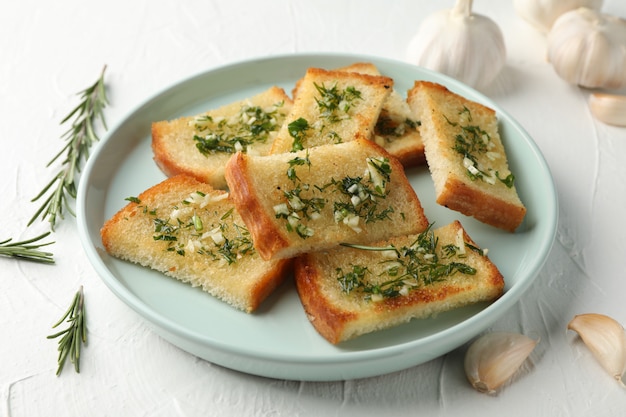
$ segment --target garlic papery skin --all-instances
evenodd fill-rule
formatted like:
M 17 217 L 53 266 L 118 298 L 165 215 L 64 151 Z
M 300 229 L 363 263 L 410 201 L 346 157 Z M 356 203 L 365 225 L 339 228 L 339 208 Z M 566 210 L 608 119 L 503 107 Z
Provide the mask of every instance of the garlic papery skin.
M 622 325 L 612 318 L 601 314 L 589 313 L 575 316 L 566 327 L 578 333 L 582 340 L 605 370 L 619 382 L 623 386 L 622 376 L 626 368 L 626 334 Z
M 604 0 L 514 0 L 514 6 L 517 14 L 523 19 L 542 32 L 546 34 L 550 30 L 557 18 L 566 12 L 582 7 L 586 7 L 595 10 L 600 10 Z
M 464 364 L 466 376 L 473 387 L 480 392 L 492 394 L 514 374 L 534 349 L 538 341 L 519 333 L 501 332 L 493 332 L 484 334 L 473 342 L 466 353 Z
M 407 60 L 412 63 L 450 76 L 464 83 L 476 88 L 481 89 L 489 85 L 501 71 L 506 61 L 506 50 L 502 33 L 497 24 L 489 18 L 478 14 L 473 14 L 471 10 L 472 0 L 458 0 L 452 9 L 442 10 L 426 17 L 421 24 L 419 30 L 409 44 L 407 51 Z
M 626 127 L 626 95 L 599 93 L 594 93 L 589 96 L 588 102 L 592 115 L 597 119 L 604 123 L 615 126 Z
M 548 59 L 559 76 L 570 83 L 589 88 L 595 88 L 618 89 L 626 85 L 626 20 L 586 8 L 580 8 L 561 15 L 554 24 L 547 37 L 547 49 Z

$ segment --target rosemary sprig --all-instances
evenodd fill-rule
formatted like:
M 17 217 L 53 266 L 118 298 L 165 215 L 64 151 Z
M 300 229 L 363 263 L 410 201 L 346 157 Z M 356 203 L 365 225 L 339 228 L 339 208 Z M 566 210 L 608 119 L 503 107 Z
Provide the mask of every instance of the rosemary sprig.
M 72 127 L 61 136 L 67 143 L 57 155 L 48 163 L 48 167 L 64 154 L 63 167 L 59 172 L 42 190 L 32 201 L 37 201 L 52 190 L 41 206 L 29 221 L 28 226 L 32 224 L 36 218 L 42 215 L 42 220 L 47 217 L 53 231 L 57 221 L 57 216 L 63 217 L 63 210 L 67 209 L 72 215 L 75 215 L 69 204 L 69 199 L 75 199 L 77 190 L 77 175 L 80 171 L 81 164 L 88 159 L 90 146 L 100 139 L 95 132 L 94 123 L 98 118 L 103 127 L 107 128 L 103 113 L 104 109 L 108 103 L 105 90 L 104 77 L 106 67 L 105 65 L 98 80 L 92 85 L 79 93 L 82 99 L 79 105 L 72 110 L 61 122 L 61 125 L 73 118 Z
M 12 242 L 12 238 L 0 242 L 0 256 L 11 257 L 37 262 L 52 264 L 54 263 L 53 254 L 49 252 L 42 251 L 39 249 L 55 242 L 38 243 L 50 234 L 50 232 L 45 233 L 27 240 Z
M 68 356 L 73 364 L 76 372 L 79 373 L 80 369 L 79 365 L 80 359 L 81 344 L 85 344 L 87 341 L 83 287 L 81 286 L 75 295 L 70 306 L 61 319 L 51 327 L 56 328 L 67 319 L 69 327 L 57 333 L 47 336 L 47 339 L 51 339 L 61 337 L 58 343 L 58 349 L 59 353 L 58 360 L 58 366 L 56 375 L 60 375 L 63 369 L 66 360 Z

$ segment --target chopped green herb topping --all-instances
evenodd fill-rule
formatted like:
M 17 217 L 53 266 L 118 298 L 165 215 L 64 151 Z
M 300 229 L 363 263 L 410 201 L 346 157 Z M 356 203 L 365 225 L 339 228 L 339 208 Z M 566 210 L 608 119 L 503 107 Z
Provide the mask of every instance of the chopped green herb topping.
M 365 175 L 355 177 L 347 176 L 340 180 L 331 179 L 329 183 L 321 185 L 312 185 L 301 181 L 297 174 L 297 167 L 305 166 L 310 170 L 311 162 L 307 153 L 306 158 L 296 157 L 288 161 L 287 177 L 293 182 L 294 187 L 283 191 L 285 202 L 278 204 L 274 208 L 276 218 L 286 219 L 286 227 L 289 232 L 296 232 L 302 238 L 313 236 L 314 232 L 312 228 L 304 225 L 308 221 L 317 219 L 333 194 L 341 196 L 333 201 L 333 215 L 335 222 L 344 224 L 357 232 L 361 231 L 360 222 L 370 223 L 381 220 L 388 219 L 394 211 L 392 207 L 379 208 L 379 201 L 386 198 L 389 191 L 385 188 L 390 181 L 391 167 L 387 158 L 367 158 L 367 164 L 368 168 Z
M 206 115 L 196 117 L 192 122 L 196 132 L 193 138 L 199 152 L 206 156 L 211 154 L 220 153 L 232 154 L 238 151 L 247 152 L 248 148 L 257 143 L 265 143 L 269 137 L 270 133 L 278 131 L 286 115 L 279 110 L 285 103 L 279 102 L 268 109 L 264 109 L 258 106 L 243 105 L 237 116 L 228 119 L 224 118 L 216 118 Z
M 509 188 L 513 187 L 515 179 L 514 175 L 511 173 L 506 177 L 505 178 L 501 178 L 499 175 L 499 172 L 496 172 L 496 177 Z
M 238 225 L 233 223 L 231 228 L 225 224 L 220 225 L 220 231 L 223 237 L 223 242 L 220 246 L 216 243 L 218 257 L 214 252 L 205 250 L 207 248 L 202 248 L 199 253 L 204 253 L 211 256 L 217 260 L 220 256 L 230 264 L 235 263 L 239 258 L 248 254 L 253 254 L 255 251 L 249 232 L 244 226 Z M 228 238 L 228 231 L 232 228 L 234 234 L 232 237 Z
M 379 264 L 384 271 L 376 275 L 366 266 L 353 264 L 351 270 L 345 271 L 341 268 L 336 268 L 336 278 L 343 292 L 347 294 L 357 291 L 364 294 L 365 299 L 376 301 L 385 298 L 407 295 L 409 291 L 444 280 L 451 275 L 458 273 L 469 275 L 476 275 L 476 269 L 460 261 L 464 256 L 464 250 L 453 244 L 447 244 L 438 251 L 438 241 L 431 229 L 432 224 L 427 230 L 419 234 L 415 241 L 406 246 L 398 247 L 392 245 L 384 247 L 377 247 L 343 244 L 355 249 L 386 252 Z M 477 248 L 467 245 L 470 249 L 482 252 Z
M 292 152 L 296 152 L 300 150 L 304 149 L 304 140 L 306 137 L 306 132 L 310 127 L 307 120 L 301 117 L 288 124 L 288 130 L 290 135 L 294 140 L 292 146 Z
M 480 160 L 495 158 L 501 156 L 496 153 L 492 152 L 494 145 L 489 134 L 478 126 L 471 124 L 472 120 L 472 116 L 470 111 L 465 105 L 459 113 L 459 119 L 467 124 L 452 122 L 446 117 L 448 124 L 460 128 L 460 133 L 456 135 L 453 149 L 463 157 L 463 164 L 470 179 L 475 180 L 481 180 L 490 184 L 494 184 L 497 179 L 510 188 L 514 185 L 514 178 L 513 174 L 509 174 L 506 178 L 501 178 L 498 172 L 492 172 L 491 168 L 484 168 Z
M 293 181 L 300 180 L 297 176 L 295 167 L 305 165 L 310 168 L 311 164 L 308 153 L 308 151 L 305 158 L 296 157 L 288 162 L 289 166 L 287 173 L 288 178 Z
M 296 152 L 308 147 L 306 143 L 307 139 L 318 138 L 324 138 L 323 142 L 338 143 L 344 142 L 342 138 L 331 126 L 336 123 L 341 121 L 350 119 L 354 108 L 362 99 L 361 92 L 354 87 L 350 86 L 343 89 L 339 88 L 336 83 L 331 87 L 327 87 L 323 84 L 313 83 L 318 94 L 314 97 L 319 113 L 319 117 L 313 117 L 313 122 L 301 117 L 288 123 L 287 128 L 289 134 L 293 140 L 291 150 L 291 152 Z
M 335 83 L 332 87 L 328 88 L 323 84 L 313 83 L 320 96 L 315 99 L 319 109 L 321 117 L 327 119 L 331 124 L 350 117 L 349 114 L 350 109 L 362 99 L 361 92 L 351 85 L 341 90 Z
M 156 241 L 168 242 L 165 250 L 183 256 L 189 253 L 194 253 L 207 256 L 213 260 L 225 260 L 229 265 L 246 255 L 253 255 L 255 251 L 250 234 L 246 227 L 229 220 L 234 212 L 233 208 L 227 211 L 219 217 L 219 221 L 211 224 L 206 224 L 206 216 L 211 209 L 203 206 L 205 193 L 195 192 L 181 202 L 180 206 L 176 205 L 170 208 L 150 209 L 144 206 L 143 213 L 151 217 L 154 229 L 152 238 Z M 167 213 L 163 216 L 157 215 L 157 211 Z M 219 213 L 211 213 L 212 216 Z

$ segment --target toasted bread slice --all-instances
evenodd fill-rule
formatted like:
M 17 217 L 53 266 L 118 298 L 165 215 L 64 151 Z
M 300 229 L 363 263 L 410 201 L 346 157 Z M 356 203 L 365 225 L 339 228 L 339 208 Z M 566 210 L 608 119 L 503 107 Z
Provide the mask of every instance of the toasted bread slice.
M 394 87 L 384 102 L 379 116 L 374 127 L 373 140 L 379 145 L 383 147 L 392 155 L 399 159 L 405 168 L 421 165 L 425 164 L 424 145 L 419 132 L 418 123 L 410 109 L 407 102 Z M 353 72 L 377 76 L 382 75 L 374 63 L 364 62 L 357 62 L 350 65 L 336 69 L 336 71 Z M 300 81 L 292 91 L 292 97 L 296 97 Z
M 494 110 L 456 94 L 439 84 L 417 80 L 408 94 L 408 101 L 412 110 L 421 123 L 420 131 L 425 144 L 426 159 L 434 182 L 437 203 L 493 226 L 512 232 L 519 226 L 525 216 L 526 210 L 517 193 L 514 183 L 514 177 L 509 168 L 506 153 L 498 131 L 498 121 Z
M 269 153 L 274 139 L 293 103 L 281 87 L 273 87 L 248 99 L 235 102 L 193 117 L 183 117 L 169 121 L 160 121 L 152 123 L 152 146 L 155 162 L 167 176 L 184 174 L 192 176 L 200 181 L 207 182 L 215 188 L 225 188 L 224 167 L 231 155 L 238 150 L 263 155 Z
M 227 164 L 225 174 L 230 191 L 236 206 L 252 235 L 257 250 L 264 259 L 289 258 L 304 252 L 332 247 L 346 241 L 364 243 L 381 240 L 393 236 L 420 232 L 429 225 L 419 200 L 408 180 L 401 163 L 369 139 L 360 139 L 335 145 L 324 145 L 304 150 L 261 157 L 237 153 Z
M 467 234 L 460 223 L 456 221 L 435 230 L 430 229 L 417 235 L 400 237 L 376 244 L 371 247 L 389 249 L 375 251 L 352 247 L 309 253 L 297 257 L 294 266 L 297 291 L 307 315 L 315 329 L 333 345 L 364 334 L 392 327 L 415 319 L 426 318 L 445 311 L 480 302 L 491 301 L 503 294 L 504 280 L 497 268 Z
M 148 267 L 202 289 L 238 309 L 248 312 L 254 311 L 261 303 L 283 280 L 290 268 L 289 261 L 281 260 L 264 261 L 254 249 L 251 238 L 233 204 L 227 192 L 213 189 L 208 185 L 185 175 L 178 175 L 170 178 L 146 190 L 107 221 L 101 229 L 102 242 L 107 252 L 115 257 Z
M 393 86 L 393 81 L 390 77 L 368 75 L 341 71 L 332 71 L 316 68 L 309 68 L 298 86 L 298 91 L 291 111 L 273 143 L 271 154 L 288 152 L 328 144 L 335 144 L 350 141 L 360 137 L 371 139 L 380 111 Z

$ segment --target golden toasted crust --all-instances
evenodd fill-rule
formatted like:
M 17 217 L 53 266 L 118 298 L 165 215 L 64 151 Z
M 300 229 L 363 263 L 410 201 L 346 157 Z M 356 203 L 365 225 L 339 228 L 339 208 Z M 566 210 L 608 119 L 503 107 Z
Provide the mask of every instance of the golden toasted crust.
M 374 75 L 381 75 L 380 71 L 373 63 L 369 62 L 356 62 L 349 65 L 335 69 L 339 71 L 350 72 L 354 72 L 363 74 Z
M 460 236 L 466 244 L 478 247 L 466 233 L 459 222 L 455 222 L 434 231 L 434 236 L 439 238 L 438 251 L 442 263 L 460 262 L 473 268 L 477 271 L 474 275 L 458 272 L 428 284 L 407 279 L 407 289 L 393 297 L 383 297 L 376 301 L 368 299 L 368 294 L 355 287 L 347 293 L 338 280 L 338 271 L 349 272 L 356 266 L 367 267 L 370 273 L 363 278 L 363 285 L 378 284 L 390 278 L 384 273 L 394 259 L 383 251 L 368 251 L 347 247 L 334 250 L 303 254 L 296 258 L 294 267 L 297 291 L 307 315 L 315 329 L 329 342 L 336 344 L 364 334 L 398 325 L 414 319 L 429 317 L 438 313 L 474 303 L 494 300 L 502 294 L 505 282 L 497 268 L 489 259 L 466 246 L 464 255 L 450 257 L 444 255 L 443 247 L 450 244 L 458 247 Z M 408 247 L 416 241 L 417 235 L 412 235 L 377 243 L 373 246 L 385 247 L 392 243 L 396 248 Z
M 261 303 L 284 279 L 291 270 L 291 262 L 287 260 L 263 261 L 256 252 L 243 249 L 249 245 L 244 240 L 236 241 L 244 225 L 227 193 L 217 190 L 188 176 L 178 175 L 164 181 L 141 193 L 137 201 L 129 203 L 104 224 L 101 230 L 102 242 L 106 251 L 112 256 L 148 267 L 184 282 L 200 287 L 205 291 L 233 306 L 246 312 L 253 312 Z M 241 243 L 241 250 L 230 253 L 234 263 L 222 256 L 220 238 L 229 239 L 231 244 Z M 166 221 L 172 230 L 168 237 L 176 237 L 176 242 L 158 238 L 165 235 L 164 228 L 158 232 L 155 225 Z M 194 214 L 201 220 L 200 229 L 191 226 Z
M 305 120 L 308 125 L 302 144 L 305 149 L 326 144 L 346 142 L 359 138 L 370 139 L 382 105 L 393 87 L 393 80 L 389 77 L 340 71 L 331 71 L 318 68 L 309 68 L 303 78 L 298 84 L 297 91 L 291 111 L 273 143 L 271 153 L 274 154 L 292 151 L 294 139 L 290 133 L 289 124 L 300 119 Z M 320 105 L 319 103 L 331 104 L 329 106 Z
M 292 106 L 292 101 L 281 88 L 275 86 L 248 99 L 235 102 L 193 117 L 183 117 L 168 121 L 158 121 L 153 123 L 151 129 L 154 160 L 158 167 L 168 176 L 183 174 L 191 176 L 202 182 L 207 182 L 215 188 L 225 188 L 224 167 L 234 152 L 210 151 L 204 154 L 199 151 L 197 146 L 198 142 L 193 138 L 197 135 L 204 138 L 211 133 L 221 134 L 224 138 L 234 136 L 233 131 L 246 126 L 246 120 L 241 120 L 243 108 L 258 107 L 266 111 L 275 110 L 275 125 L 270 132 L 264 132 L 254 135 L 248 131 L 243 131 L 246 139 L 250 139 L 255 142 L 249 146 L 248 152 L 264 155 L 269 153 L 275 136 Z M 202 125 L 202 129 L 195 123 L 196 119 L 209 116 L 214 122 L 205 121 Z M 223 128 L 220 123 L 226 123 L 230 128 Z
M 231 197 L 236 201 L 237 210 L 243 214 L 244 221 L 252 235 L 256 236 L 255 241 L 256 248 L 264 259 L 271 259 L 273 255 L 288 247 L 291 241 L 276 228 L 275 214 L 267 211 L 260 201 L 263 196 L 258 193 L 254 186 L 252 179 L 254 175 L 248 168 L 248 157 L 240 152 L 233 156 L 227 167 L 226 174 L 227 182 L 230 186 Z
M 496 195 L 486 192 L 479 191 L 469 186 L 467 182 L 457 178 L 450 178 L 441 192 L 438 194 L 436 202 L 441 205 L 475 218 L 480 221 L 513 233 L 522 221 L 526 213 L 526 209 L 515 202 L 507 201 L 500 198 Z
M 503 181 L 512 175 L 509 169 L 505 150 L 499 135 L 497 118 L 494 110 L 456 94 L 439 84 L 417 80 L 408 94 L 408 102 L 415 115 L 421 122 L 420 131 L 425 144 L 425 153 L 435 187 L 437 203 L 491 225 L 511 232 L 515 231 L 525 217 L 526 209 L 520 200 L 514 185 L 509 186 Z M 458 150 L 469 149 L 466 153 Z
M 420 202 L 409 182 L 401 164 L 383 149 L 367 139 L 359 139 L 336 145 L 324 145 L 294 153 L 287 153 L 258 157 L 237 153 L 227 164 L 225 173 L 230 192 L 237 208 L 254 238 L 256 249 L 264 259 L 292 257 L 303 252 L 333 247 L 344 241 L 371 242 L 397 235 L 420 232 L 426 228 L 428 223 Z M 390 181 L 385 187 L 388 196 L 375 198 L 376 203 L 364 202 L 372 209 L 371 222 L 366 222 L 364 217 L 353 216 L 358 224 L 351 223 L 344 217 L 337 219 L 337 210 L 335 204 L 352 204 L 351 196 L 340 191 L 342 179 L 362 177 L 362 185 L 374 188 L 367 174 L 369 165 L 368 158 L 386 158 L 391 169 Z M 306 212 L 293 209 L 293 196 L 296 191 L 302 201 L 314 201 L 323 205 L 315 215 L 313 206 L 307 208 Z M 299 217 L 295 223 L 291 222 L 287 213 L 296 213 Z M 309 164 L 291 165 L 297 157 L 300 161 L 308 160 Z M 294 167 L 294 178 L 288 178 L 289 167 Z M 311 234 L 303 237 L 298 231 Z
M 374 64 L 366 62 L 357 62 L 346 66 L 334 69 L 334 71 L 351 72 L 370 75 L 375 76 L 380 76 L 381 74 L 378 69 Z M 292 97 L 294 101 L 297 96 L 299 87 L 304 80 L 305 79 L 301 78 L 295 84 L 292 90 Z
M 296 286 L 299 297 L 306 314 L 310 322 L 320 335 L 333 344 L 337 344 L 344 340 L 343 331 L 347 324 L 358 320 L 359 316 L 358 311 L 343 309 L 336 305 L 329 299 L 324 292 L 320 282 L 326 276 L 326 272 L 322 270 L 323 266 L 316 266 L 315 253 L 308 253 L 300 256 L 295 259 L 294 266 L 296 273 Z

